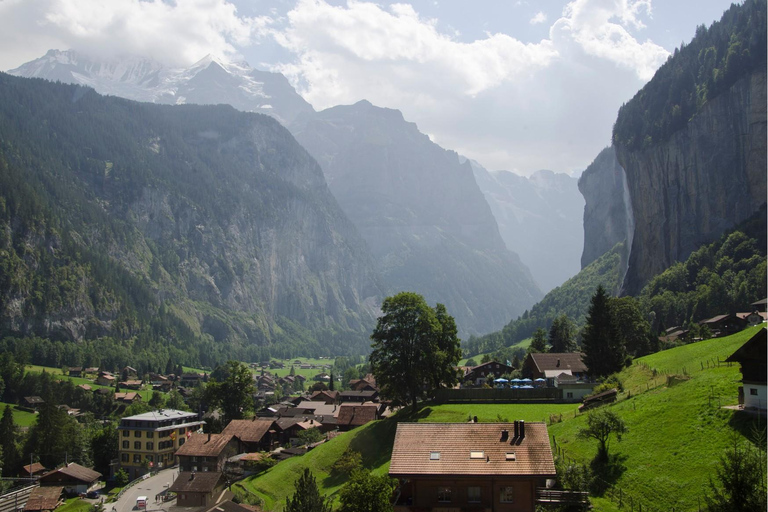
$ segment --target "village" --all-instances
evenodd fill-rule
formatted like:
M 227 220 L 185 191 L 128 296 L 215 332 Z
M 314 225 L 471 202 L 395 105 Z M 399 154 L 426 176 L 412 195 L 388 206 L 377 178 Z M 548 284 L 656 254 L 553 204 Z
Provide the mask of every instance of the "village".
M 108 475 L 66 460 L 52 468 L 33 461 L 22 466 L 15 481 L 18 486 L 3 496 L 0 511 L 53 512 L 73 496 L 106 510 L 116 496 L 107 492 L 119 479 L 123 490 L 163 470 L 174 470 L 173 484 L 130 508 L 149 509 L 158 502 L 163 509 L 242 512 L 262 509 L 239 499 L 231 490 L 235 483 L 265 471 L 287 459 L 302 456 L 333 439 L 372 422 L 399 415 L 399 411 L 382 392 L 371 372 L 342 383 L 331 364 L 309 364 L 298 359 L 248 364 L 255 415 L 240 419 L 227 419 L 219 409 L 194 401 L 195 391 L 204 387 L 210 378 L 208 372 L 151 373 L 141 376 L 131 366 L 114 373 L 96 368 L 67 368 L 67 378 L 92 379 L 92 384 L 77 384 L 78 391 L 108 396 L 124 413 L 117 425 L 116 458 L 110 463 Z M 587 504 L 587 492 L 561 489 L 557 484 L 555 454 L 545 422 L 517 420 L 487 422 L 471 416 L 463 423 L 397 423 L 388 474 L 399 482 L 392 500 L 396 511 L 435 510 L 533 510 L 544 504 Z M 435 404 L 577 404 L 580 413 L 614 402 L 620 390 L 591 378 L 581 353 L 531 353 L 527 354 L 519 369 L 494 359 L 474 366 L 456 366 L 460 381 L 454 388 L 435 389 L 428 402 Z M 738 409 L 766 414 L 766 328 L 761 328 L 723 362 L 739 364 L 743 379 L 738 391 Z M 719 316 L 699 322 L 715 338 L 728 336 L 766 321 L 765 300 L 751 304 L 753 313 Z M 178 393 L 184 410 L 165 406 L 130 415 L 131 409 L 151 388 L 151 393 Z M 25 396 L 18 408 L 34 412 L 47 404 L 41 396 Z M 58 403 L 56 408 L 76 418 L 84 412 Z M 677 329 L 667 329 L 665 341 L 688 334 Z

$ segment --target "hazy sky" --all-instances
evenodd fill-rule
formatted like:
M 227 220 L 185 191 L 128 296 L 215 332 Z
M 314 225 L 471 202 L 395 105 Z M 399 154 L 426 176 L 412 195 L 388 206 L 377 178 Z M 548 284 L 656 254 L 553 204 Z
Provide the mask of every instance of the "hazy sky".
M 697 25 L 713 23 L 732 2 L 721 0 L 526 0 L 436 0 L 415 2 L 295 0 L 0 0 L 0 69 L 7 70 L 43 55 L 49 49 L 72 49 L 111 56 L 128 54 L 149 56 L 170 65 L 189 65 L 209 53 L 227 58 L 247 60 L 254 67 L 283 72 L 316 110 L 366 99 L 377 105 L 398 109 L 440 145 L 474 159 L 491 170 L 509 169 L 525 175 L 540 169 L 569 172 L 583 170 L 608 142 L 619 105 L 629 100 L 680 43 L 691 39 Z

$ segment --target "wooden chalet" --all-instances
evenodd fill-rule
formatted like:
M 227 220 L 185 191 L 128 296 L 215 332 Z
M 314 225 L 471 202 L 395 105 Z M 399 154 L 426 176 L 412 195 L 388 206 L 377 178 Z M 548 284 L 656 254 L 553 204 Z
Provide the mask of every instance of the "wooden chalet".
M 742 385 L 739 389 L 739 402 L 745 409 L 763 411 L 768 409 L 766 401 L 768 397 L 766 390 L 768 367 L 768 348 L 766 328 L 762 328 L 725 361 L 740 363 L 742 376 Z
M 503 512 L 534 512 L 537 504 L 537 490 L 546 487 L 546 480 L 556 478 L 556 472 L 545 423 L 528 423 L 520 421 L 512 423 L 456 423 L 452 424 L 398 423 L 388 475 L 399 480 L 401 492 L 395 507 L 395 512 L 405 512 L 445 510 L 464 512 L 471 510 Z
M 369 401 L 378 401 L 379 392 L 375 390 L 367 390 L 363 391 L 342 391 L 339 395 L 339 399 L 341 403 L 345 403 L 354 402 L 361 403 Z
M 742 330 L 748 326 L 748 321 L 735 315 L 729 314 L 723 314 L 698 322 L 702 326 L 708 326 L 714 338 L 715 337 L 721 337 L 736 333 Z
M 579 353 L 531 353 L 525 358 L 522 368 L 522 376 L 533 379 L 542 378 L 547 379 L 549 384 L 552 385 L 553 379 L 563 373 L 574 376 L 580 379 L 586 379 L 588 370 L 583 361 L 583 354 Z
M 41 397 L 37 396 L 28 396 L 23 398 L 23 405 L 28 408 L 36 410 L 40 407 L 46 403 Z
M 351 404 L 342 404 L 339 408 L 337 423 L 339 431 L 348 431 L 352 429 L 366 424 L 379 418 L 379 404 L 371 403 L 357 405 Z
M 44 467 L 41 463 L 37 462 L 29 465 L 24 465 L 20 473 L 20 477 L 31 477 L 40 476 L 48 472 L 48 469 Z
M 85 493 L 94 488 L 102 477 L 102 474 L 93 470 L 80 465 L 76 463 L 69 463 L 69 464 L 49 472 L 41 476 L 39 480 L 41 486 L 58 486 L 63 487 L 68 494 L 78 494 Z
M 223 486 L 222 473 L 218 472 L 180 472 L 178 476 L 168 490 L 177 494 L 177 506 L 182 507 L 201 507 L 214 505 L 216 496 Z
M 176 451 L 176 457 L 178 461 L 180 471 L 197 472 L 220 472 L 224 470 L 224 464 L 228 458 L 238 453 L 238 441 L 232 434 L 191 433 L 184 444 Z
M 318 401 L 323 402 L 327 404 L 334 404 L 338 402 L 339 398 L 339 391 L 332 391 L 327 390 L 323 391 L 314 391 L 310 397 L 310 401 Z
M 233 435 L 238 441 L 238 452 L 249 452 L 266 451 L 272 449 L 277 441 L 277 432 L 273 425 L 274 421 L 270 419 L 255 418 L 248 420 L 232 420 L 225 428 L 222 432 L 222 435 Z
M 487 383 L 492 386 L 494 380 L 502 377 L 502 375 L 509 374 L 515 370 L 514 368 L 505 364 L 494 361 L 490 361 L 474 367 L 468 368 L 463 378 L 464 382 L 471 385 L 480 386 Z
M 47 487 L 37 487 L 32 490 L 23 509 L 26 512 L 50 512 L 54 510 L 63 503 L 62 495 L 63 491 L 63 487 L 59 486 L 51 486 Z

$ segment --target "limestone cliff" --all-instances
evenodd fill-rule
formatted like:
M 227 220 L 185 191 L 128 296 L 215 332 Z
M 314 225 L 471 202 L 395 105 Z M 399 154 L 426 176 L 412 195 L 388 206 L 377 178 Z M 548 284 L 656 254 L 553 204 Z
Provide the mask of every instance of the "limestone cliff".
M 636 294 L 649 279 L 677 261 L 681 261 L 701 245 L 712 241 L 729 228 L 753 214 L 766 200 L 766 74 L 764 69 L 741 78 L 725 92 L 707 102 L 684 128 L 672 134 L 667 140 L 643 149 L 631 150 L 619 144 L 616 148 L 618 162 L 625 169 L 635 223 L 634 237 L 631 247 L 629 266 L 623 287 L 623 294 Z
M 622 246 L 628 248 L 631 244 L 634 231 L 634 225 L 631 204 L 629 200 L 627 183 L 625 171 L 617 161 L 615 149 L 609 146 L 603 150 L 587 168 L 578 180 L 578 187 L 586 202 L 583 215 L 584 247 L 581 259 L 581 267 L 584 268 L 618 244 L 627 241 Z M 626 271 L 627 253 L 622 259 L 621 275 Z

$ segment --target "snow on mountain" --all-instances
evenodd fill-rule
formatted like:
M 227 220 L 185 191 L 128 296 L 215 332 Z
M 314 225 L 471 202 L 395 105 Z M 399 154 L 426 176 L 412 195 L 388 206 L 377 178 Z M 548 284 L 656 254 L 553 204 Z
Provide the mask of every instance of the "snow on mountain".
M 164 104 L 229 104 L 239 110 L 262 113 L 276 117 L 282 124 L 288 124 L 300 114 L 313 111 L 312 107 L 295 92 L 283 75 L 257 70 L 251 67 L 245 62 L 231 63 L 209 54 L 188 68 L 168 68 L 153 60 L 141 57 L 125 57 L 101 59 L 92 58 L 74 51 L 49 50 L 46 55 L 10 71 L 12 75 L 45 79 L 89 86 L 102 94 L 112 95 L 140 101 Z

